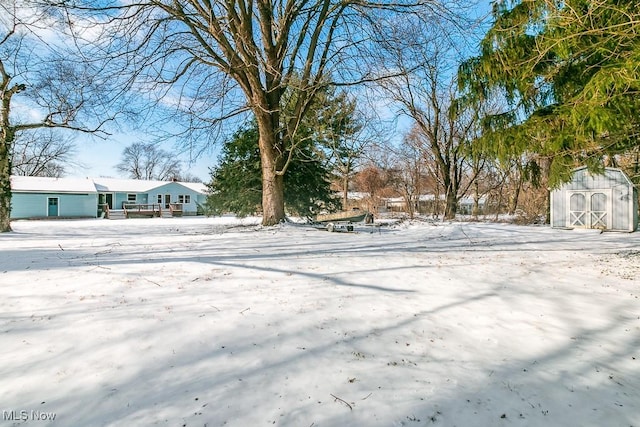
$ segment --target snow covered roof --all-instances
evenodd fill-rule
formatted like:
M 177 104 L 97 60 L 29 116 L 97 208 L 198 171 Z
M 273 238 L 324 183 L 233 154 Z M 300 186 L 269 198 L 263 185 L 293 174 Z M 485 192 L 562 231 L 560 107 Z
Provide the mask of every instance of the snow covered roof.
M 74 193 L 117 192 L 142 193 L 148 192 L 154 189 L 171 183 L 173 181 L 154 181 L 127 179 L 101 178 L 57 178 L 22 176 L 11 176 L 11 182 L 12 190 L 16 192 L 41 192 Z M 207 190 L 206 186 L 201 183 L 196 183 L 176 182 L 176 183 L 201 194 L 206 194 Z
M 459 199 L 459 204 L 464 205 L 472 205 L 476 202 L 475 201 L 474 197 L 470 196 L 464 196 Z M 486 203 L 486 196 L 481 196 L 478 201 L 481 205 Z
M 93 181 L 97 190 L 100 192 L 125 192 L 140 193 L 150 191 L 151 189 L 159 187 L 170 182 L 165 181 L 142 180 L 128 179 L 101 178 L 94 178 Z
M 11 184 L 12 190 L 16 192 L 55 192 L 78 193 L 97 193 L 93 180 L 87 178 L 57 178 L 43 177 L 21 176 L 11 176 Z
M 208 189 L 205 184 L 201 183 L 181 182 L 179 182 L 179 184 L 192 190 L 199 193 L 206 194 L 208 193 Z

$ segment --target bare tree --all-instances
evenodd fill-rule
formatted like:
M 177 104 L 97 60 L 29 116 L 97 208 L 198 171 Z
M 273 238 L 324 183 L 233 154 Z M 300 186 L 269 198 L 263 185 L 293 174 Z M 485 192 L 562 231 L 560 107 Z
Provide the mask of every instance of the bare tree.
M 197 183 L 203 183 L 203 180 L 199 177 L 193 174 L 189 173 L 182 173 L 176 176 L 177 180 L 182 182 Z
M 392 2 L 353 0 L 230 0 L 130 0 L 126 2 L 87 0 L 78 2 L 81 6 L 68 9 L 76 23 L 88 18 L 94 18 L 87 26 L 102 25 L 104 34 L 96 39 L 110 42 L 99 46 L 99 51 L 112 54 L 114 72 L 122 77 L 122 70 L 136 79 L 128 82 L 141 91 L 160 95 L 164 106 L 170 105 L 186 115 L 188 126 L 183 137 L 191 136 L 187 142 L 211 140 L 225 120 L 250 112 L 258 123 L 263 187 L 262 195 L 263 225 L 275 224 L 284 218 L 284 175 L 290 163 L 300 125 L 319 91 L 328 84 L 352 85 L 384 77 L 372 47 L 384 38 L 385 29 L 377 24 L 382 21 L 399 23 L 405 15 L 420 16 L 433 22 L 448 12 L 444 6 L 453 3 L 437 0 L 399 0 Z M 285 113 L 282 102 L 286 90 L 295 101 L 293 108 Z
M 69 166 L 77 163 L 72 160 L 75 150 L 75 146 L 72 140 L 68 135 L 64 135 L 51 129 L 42 129 L 44 130 L 20 134 L 13 143 L 11 159 L 13 175 L 32 176 L 60 177 L 64 176 Z
M 431 171 L 444 191 L 446 200 L 444 218 L 449 219 L 455 217 L 459 200 L 473 180 L 464 180 L 466 170 L 465 163 L 466 147 L 476 135 L 477 128 L 473 112 L 462 108 L 457 100 L 456 82 L 454 78 L 457 59 L 454 46 L 447 38 L 447 34 L 441 35 L 424 29 L 422 22 L 408 22 L 404 27 L 394 29 L 387 39 L 383 47 L 388 54 L 387 66 L 405 71 L 397 77 L 381 82 L 380 86 L 388 96 L 396 102 L 402 112 L 414 121 L 414 140 L 420 143 L 422 153 L 426 164 L 431 166 Z
M 354 99 L 343 95 L 336 97 L 336 102 L 324 111 L 318 119 L 317 127 L 322 129 L 321 136 L 323 145 L 326 146 L 329 166 L 332 171 L 334 185 L 342 191 L 342 204 L 345 209 L 348 204 L 348 194 L 351 183 L 364 159 L 364 152 L 375 140 L 379 139 L 371 116 L 356 108 L 356 103 Z
M 176 179 L 180 176 L 181 162 L 176 158 L 175 154 L 162 149 L 153 143 L 147 143 L 137 142 L 124 149 L 121 162 L 116 165 L 117 170 L 126 174 L 129 178 L 145 180 L 158 180 L 162 181 Z
M 413 218 L 420 205 L 420 197 L 427 188 L 427 166 L 423 157 L 421 140 L 416 133 L 410 131 L 404 138 L 400 146 L 395 153 L 397 165 L 398 173 L 397 187 L 405 201 L 409 217 Z
M 382 198 L 388 195 L 386 192 L 389 182 L 387 171 L 372 163 L 370 163 L 359 170 L 354 179 L 355 188 L 360 192 L 366 193 L 367 196 L 364 200 L 365 206 L 369 211 L 374 212 L 381 202 Z
M 43 7 L 37 2 L 30 0 L 3 0 L 0 4 L 0 232 L 10 231 L 12 156 L 16 139 L 19 135 L 39 129 L 58 127 L 92 133 L 98 132 L 110 117 L 96 107 L 105 97 L 98 80 L 89 78 L 89 64 L 74 62 L 68 53 L 63 52 L 63 48 L 57 45 L 55 39 L 64 33 L 59 17 L 54 14 L 52 9 Z M 18 115 L 12 109 L 17 105 L 29 113 Z

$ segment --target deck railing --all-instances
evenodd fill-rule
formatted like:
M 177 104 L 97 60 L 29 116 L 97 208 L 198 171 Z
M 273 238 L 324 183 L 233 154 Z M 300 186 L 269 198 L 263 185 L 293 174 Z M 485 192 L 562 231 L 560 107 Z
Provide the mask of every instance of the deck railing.
M 162 208 L 160 204 L 141 204 L 123 203 L 123 208 L 126 217 L 135 216 L 161 216 Z
M 183 204 L 181 203 L 170 203 L 169 206 L 169 210 L 172 216 L 182 216 L 183 210 Z

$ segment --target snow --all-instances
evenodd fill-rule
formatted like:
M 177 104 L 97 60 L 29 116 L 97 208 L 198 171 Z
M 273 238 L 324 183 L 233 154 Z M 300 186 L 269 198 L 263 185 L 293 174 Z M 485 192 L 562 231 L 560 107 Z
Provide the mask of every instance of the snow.
M 162 181 L 106 178 L 58 178 L 23 176 L 11 176 L 12 190 L 22 192 L 47 192 L 80 193 L 113 192 L 147 192 L 151 190 L 171 183 L 173 181 Z M 189 183 L 177 181 L 176 183 L 197 192 L 204 194 L 208 191 L 205 184 L 199 183 Z
M 93 178 L 97 190 L 101 192 L 147 192 L 170 183 L 173 181 L 142 180 L 128 179 L 104 178 Z M 189 183 L 178 181 L 176 183 L 197 192 L 206 193 L 207 189 L 205 185 L 201 183 Z
M 27 192 L 59 192 L 82 193 L 96 193 L 96 188 L 94 182 L 88 178 L 61 178 L 43 177 L 21 176 L 10 176 L 12 191 Z
M 358 227 L 355 233 L 331 233 L 293 224 L 262 228 L 257 218 L 238 219 L 214 218 L 48 221 L 20 221 L 12 223 L 15 232 L 0 234 L 0 366 L 1 426 L 26 424 L 39 414 L 55 414 L 55 421 L 33 421 L 32 425 L 81 426 L 262 426 L 621 426 L 640 425 L 640 235 L 481 223 L 406 222 L 384 227 Z

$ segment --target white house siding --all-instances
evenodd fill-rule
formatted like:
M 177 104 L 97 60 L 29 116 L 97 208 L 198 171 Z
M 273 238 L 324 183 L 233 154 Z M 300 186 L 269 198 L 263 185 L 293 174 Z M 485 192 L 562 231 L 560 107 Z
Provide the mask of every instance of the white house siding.
M 638 218 L 637 213 L 637 192 L 632 184 L 622 171 L 612 168 L 606 168 L 603 174 L 591 174 L 585 167 L 575 170 L 571 181 L 563 185 L 558 189 L 553 191 L 551 195 L 551 226 L 556 227 L 565 227 L 570 226 L 569 211 L 570 198 L 572 194 L 579 193 L 587 196 L 601 192 L 607 195 L 608 201 L 609 215 L 607 228 L 612 230 L 627 231 L 634 231 L 637 227 Z
M 97 194 L 75 194 L 53 193 L 13 193 L 12 200 L 10 218 L 13 219 L 38 218 L 48 217 L 48 198 L 58 198 L 58 216 L 67 218 L 80 217 L 97 217 Z

